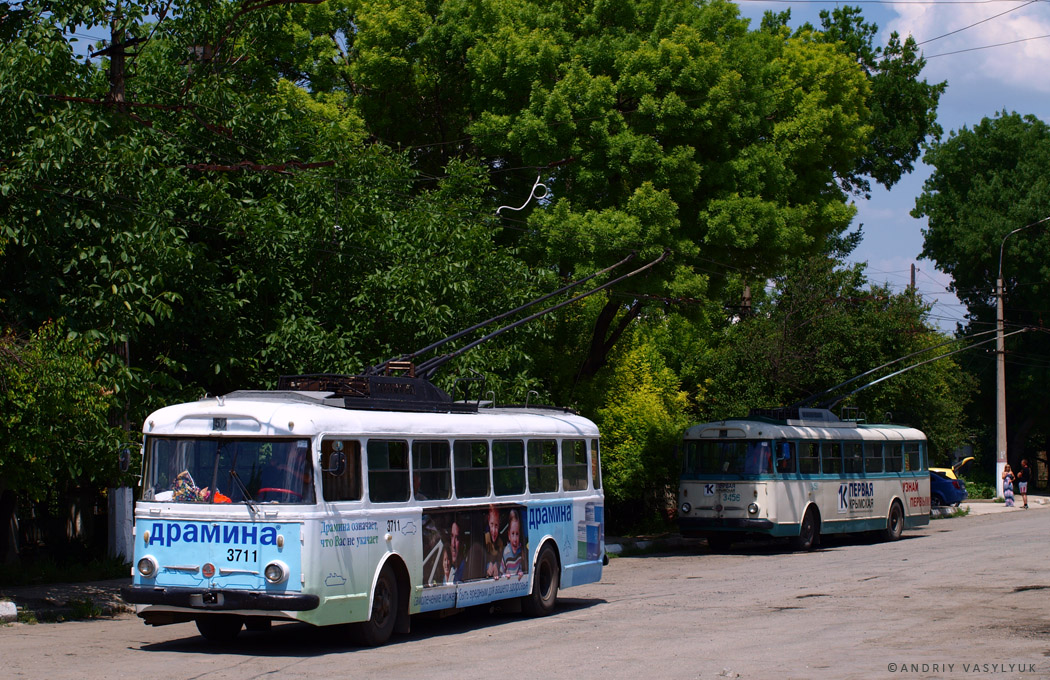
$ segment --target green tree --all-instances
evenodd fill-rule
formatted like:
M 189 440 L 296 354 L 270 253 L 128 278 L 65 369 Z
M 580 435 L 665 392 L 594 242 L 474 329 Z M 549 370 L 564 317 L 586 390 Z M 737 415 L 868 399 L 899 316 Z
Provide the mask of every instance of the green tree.
M 522 301 L 547 274 L 530 274 L 509 249 L 495 245 L 496 223 L 478 212 L 488 177 L 469 163 L 451 162 L 438 182 L 409 168 L 406 157 L 366 141 L 361 121 L 339 93 L 311 93 L 286 79 L 279 32 L 287 7 L 239 10 L 230 2 L 209 10 L 190 4 L 152 29 L 124 4 L 127 34 L 140 37 L 120 104 L 113 99 L 112 64 L 81 64 L 60 28 L 67 15 L 37 12 L 17 26 L 0 69 L 2 146 L 0 226 L 10 240 L 0 285 L 13 319 L 29 327 L 60 312 L 67 315 L 71 331 L 130 349 L 130 383 L 119 387 L 132 401 L 136 419 L 156 400 L 272 383 L 280 373 L 358 370 L 379 359 L 413 349 Z M 482 353 L 471 359 L 474 368 L 492 362 L 521 372 L 523 356 L 512 339 L 502 344 L 512 358 Z
M 1042 327 L 1048 312 L 1046 301 L 1050 286 L 1050 267 L 1046 256 L 1050 249 L 1050 228 L 1041 224 L 1006 237 L 1013 231 L 1050 216 L 1050 126 L 1036 117 L 1003 112 L 951 133 L 945 141 L 931 145 L 923 160 L 934 169 L 911 215 L 927 218 L 923 254 L 952 278 L 952 288 L 968 309 L 968 322 L 963 331 L 970 335 L 995 328 L 995 290 L 1002 253 L 1006 332 L 1029 326 Z M 1044 358 L 1050 350 L 1045 333 L 1023 333 L 1006 339 L 1008 458 L 1013 465 L 1033 450 L 1045 450 L 1050 440 L 1050 429 L 1045 427 L 1050 411 L 1042 390 L 1050 377 L 1050 369 Z M 995 395 L 995 367 L 990 355 L 972 360 L 966 365 L 981 381 L 982 393 L 989 396 L 978 404 L 981 421 L 988 424 L 985 433 L 986 449 L 994 451 Z
M 679 466 L 674 453 L 680 435 L 690 423 L 687 393 L 679 389 L 679 378 L 665 363 L 656 343 L 638 328 L 615 352 L 607 379 L 602 381 L 601 405 L 596 412 L 596 419 L 603 434 L 602 471 L 605 492 L 615 530 L 641 530 L 660 520 L 662 511 L 673 506 Z
M 30 335 L 21 338 L 9 330 L 0 335 L 0 489 L 16 489 L 24 500 L 56 502 L 61 495 L 82 487 L 94 489 L 116 484 L 119 478 L 116 453 L 120 447 L 123 435 L 121 430 L 109 424 L 108 418 L 114 405 L 112 378 L 104 374 L 92 343 L 84 339 L 69 339 L 60 323 L 47 323 Z
M 933 329 L 927 319 L 928 308 L 912 291 L 896 294 L 884 287 L 868 285 L 861 266 L 839 267 L 834 259 L 817 257 L 799 264 L 782 277 L 775 278 L 770 292 L 757 298 L 753 314 L 731 324 L 701 365 L 697 406 L 702 421 L 717 420 L 746 414 L 750 408 L 784 406 L 821 393 L 860 374 L 920 350 L 929 349 L 930 353 L 888 368 L 828 395 L 831 401 L 909 364 L 944 354 L 952 348 L 933 349 L 948 340 Z M 887 412 L 896 422 L 906 422 L 927 432 L 933 454 L 942 462 L 949 452 L 968 439 L 964 410 L 974 386 L 952 358 L 947 356 L 860 391 L 840 403 L 864 414 L 868 422 L 881 422 Z
M 923 63 L 911 42 L 893 37 L 885 49 L 872 46 L 874 31 L 854 9 L 830 14 L 821 31 L 790 32 L 773 21 L 752 32 L 730 2 L 650 1 L 416 0 L 363 0 L 321 9 L 294 7 L 288 28 L 304 57 L 297 68 L 317 91 L 344 92 L 372 135 L 411 150 L 413 166 L 435 174 L 452 158 L 475 158 L 490 171 L 499 203 L 518 207 L 539 175 L 550 194 L 527 209 L 523 231 L 516 217 L 502 238 L 521 245 L 528 262 L 570 276 L 601 268 L 635 249 L 650 258 L 669 248 L 672 259 L 651 275 L 618 288 L 634 294 L 628 304 L 613 296 L 595 314 L 585 355 L 575 375 L 593 377 L 630 323 L 641 316 L 651 297 L 718 297 L 725 280 L 708 278 L 704 258 L 737 262 L 743 277 L 758 282 L 797 257 L 824 249 L 828 238 L 843 233 L 853 216 L 848 194 L 866 189 L 868 177 L 889 186 L 908 170 L 926 136 L 938 134 L 933 116 L 942 87 L 918 80 Z M 308 51 L 329 40 L 336 56 Z

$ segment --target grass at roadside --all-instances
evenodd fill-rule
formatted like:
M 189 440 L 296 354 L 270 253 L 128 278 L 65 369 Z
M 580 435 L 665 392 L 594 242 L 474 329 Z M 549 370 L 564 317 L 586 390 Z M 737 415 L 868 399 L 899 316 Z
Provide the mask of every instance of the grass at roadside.
M 931 515 L 931 520 L 943 519 L 957 517 L 967 516 L 970 512 L 970 508 L 966 507 L 957 507 L 951 508 L 951 512 L 942 514 Z

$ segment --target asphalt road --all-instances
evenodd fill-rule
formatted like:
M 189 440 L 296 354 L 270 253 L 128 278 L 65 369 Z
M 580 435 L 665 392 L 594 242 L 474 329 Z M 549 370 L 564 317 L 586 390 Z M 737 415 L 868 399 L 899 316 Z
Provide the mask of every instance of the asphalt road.
M 1050 615 L 1046 607 L 1050 590 L 1050 541 L 1046 541 L 1050 510 L 1034 510 L 938 520 L 891 545 L 856 539 L 825 540 L 824 548 L 814 553 L 790 553 L 782 543 L 743 545 L 724 555 L 709 555 L 705 549 L 612 559 L 601 583 L 564 591 L 555 615 L 540 619 L 474 610 L 441 620 L 414 620 L 412 633 L 376 650 L 353 647 L 344 629 L 319 630 L 298 624 L 281 624 L 264 633 L 242 633 L 236 643 L 224 649 L 204 642 L 191 623 L 150 629 L 133 616 L 58 624 L 16 625 L 0 627 L 0 659 L 5 677 L 24 678 L 259 678 L 264 677 L 427 678 L 662 678 L 1050 678 Z

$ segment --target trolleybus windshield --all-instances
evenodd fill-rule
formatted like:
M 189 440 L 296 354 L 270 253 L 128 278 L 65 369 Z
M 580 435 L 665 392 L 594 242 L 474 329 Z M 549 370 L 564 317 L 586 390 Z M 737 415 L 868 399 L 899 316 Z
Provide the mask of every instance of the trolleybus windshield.
M 685 446 L 684 473 L 688 475 L 742 475 L 771 474 L 773 465 L 771 441 L 767 440 L 686 440 Z
M 150 437 L 147 442 L 143 500 L 195 503 L 284 503 L 313 504 L 314 497 L 309 439 L 275 439 L 179 438 Z

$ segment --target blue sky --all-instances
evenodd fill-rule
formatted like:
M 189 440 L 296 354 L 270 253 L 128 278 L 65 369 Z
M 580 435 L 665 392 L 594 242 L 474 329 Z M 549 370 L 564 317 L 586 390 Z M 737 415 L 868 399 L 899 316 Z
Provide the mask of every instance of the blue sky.
M 1037 0 L 913 0 L 909 2 L 852 2 L 737 0 L 741 15 L 752 18 L 755 27 L 765 11 L 791 9 L 793 27 L 807 20 L 817 26 L 820 10 L 848 4 L 861 7 L 866 20 L 879 26 L 878 42 L 884 45 L 891 31 L 915 37 L 928 61 L 923 76 L 930 82 L 947 81 L 948 87 L 939 104 L 938 119 L 945 133 L 973 125 L 1004 110 L 1050 119 L 1050 6 Z M 890 192 L 875 186 L 870 201 L 858 200 L 857 223 L 864 224 L 864 240 L 851 260 L 867 262 L 870 280 L 901 290 L 909 284 L 911 263 L 916 263 L 916 285 L 926 301 L 934 304 L 930 319 L 946 331 L 952 331 L 966 311 L 946 289 L 950 279 L 936 270 L 934 262 L 917 259 L 922 250 L 925 222 L 909 215 L 931 169 L 920 163 L 912 174 L 901 180 Z

